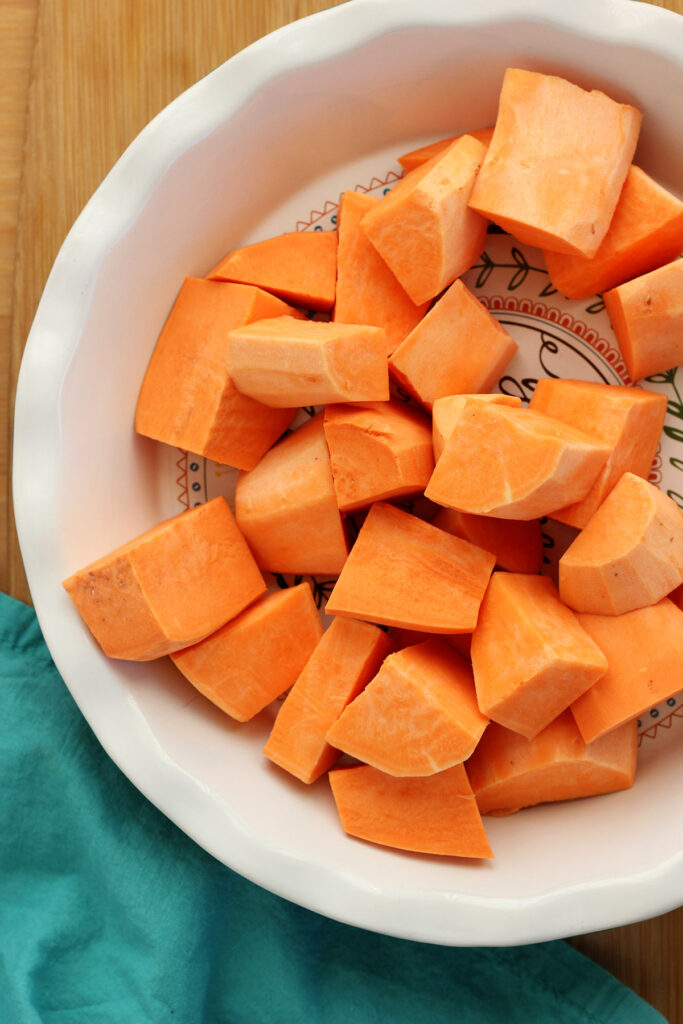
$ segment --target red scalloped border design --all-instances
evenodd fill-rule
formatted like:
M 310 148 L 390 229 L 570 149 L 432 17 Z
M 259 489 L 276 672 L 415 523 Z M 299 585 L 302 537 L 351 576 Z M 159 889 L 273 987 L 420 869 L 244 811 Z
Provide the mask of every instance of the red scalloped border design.
M 329 200 L 325 202 L 322 210 L 315 209 L 310 212 L 308 220 L 298 220 L 296 223 L 296 231 L 302 231 L 313 226 L 326 217 L 338 209 L 339 203 Z M 373 177 L 368 185 L 356 184 L 352 190 L 361 193 L 368 193 L 379 187 L 392 184 L 398 181 L 404 176 L 401 172 L 389 171 L 384 178 Z
M 658 486 L 662 480 L 662 471 L 663 465 L 661 453 L 661 444 L 658 448 L 653 460 L 652 466 L 651 466 L 648 478 L 649 482 Z
M 567 312 L 534 300 L 507 295 L 479 295 L 478 298 L 489 311 L 497 310 L 524 313 L 538 317 L 567 330 L 583 340 L 592 348 L 612 367 L 624 384 L 630 383 L 626 366 L 619 351 L 596 331 Z
M 679 718 L 683 720 L 683 705 L 680 705 L 672 710 L 671 713 L 663 718 L 657 720 L 649 727 L 641 733 L 638 738 L 638 745 L 640 746 L 644 737 L 650 739 L 654 739 L 657 733 L 660 728 L 669 729 L 672 727 L 674 718 Z
M 314 225 L 331 213 L 338 209 L 338 202 L 326 201 L 322 210 L 312 210 L 309 216 L 309 220 L 297 220 L 295 231 L 301 231 Z
M 180 449 L 178 449 L 180 456 L 176 463 L 179 474 L 176 478 L 176 484 L 179 489 L 177 500 L 185 509 L 189 509 L 188 470 L 188 452 Z

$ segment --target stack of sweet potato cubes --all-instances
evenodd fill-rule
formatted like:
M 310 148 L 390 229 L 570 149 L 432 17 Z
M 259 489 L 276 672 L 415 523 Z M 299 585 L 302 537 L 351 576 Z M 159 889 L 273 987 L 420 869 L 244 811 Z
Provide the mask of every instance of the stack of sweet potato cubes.
M 647 480 L 664 421 L 666 397 L 645 388 L 542 378 L 527 409 L 518 399 L 491 393 L 518 345 L 459 279 L 482 253 L 489 221 L 544 251 L 552 283 L 571 299 L 602 293 L 633 382 L 683 361 L 683 204 L 632 163 L 642 116 L 635 108 L 553 76 L 511 68 L 505 73 L 495 128 L 444 140 L 400 158 L 408 173 L 386 197 L 344 192 L 338 232 L 289 233 L 231 251 L 205 279 L 187 278 L 159 338 L 140 391 L 135 427 L 141 434 L 240 469 L 233 513 L 219 497 L 168 520 L 77 573 L 63 584 L 107 656 L 143 660 L 169 655 L 198 690 L 236 720 L 246 721 L 283 696 L 264 755 L 307 784 L 328 773 L 342 825 L 353 836 L 402 849 L 464 857 L 492 857 L 480 814 L 506 814 L 528 805 L 625 789 L 635 780 L 638 715 L 679 691 L 683 627 L 683 518 L 676 504 Z M 559 563 L 559 586 L 541 573 L 541 516 L 567 523 L 578 531 Z M 325 632 L 308 583 L 268 591 L 263 572 L 335 578 L 326 609 L 334 619 Z M 391 502 L 421 494 L 432 514 L 412 515 Z M 325 407 L 287 433 L 301 407 Z M 349 515 L 363 522 L 349 552 Z M 390 379 L 414 401 L 390 397 Z

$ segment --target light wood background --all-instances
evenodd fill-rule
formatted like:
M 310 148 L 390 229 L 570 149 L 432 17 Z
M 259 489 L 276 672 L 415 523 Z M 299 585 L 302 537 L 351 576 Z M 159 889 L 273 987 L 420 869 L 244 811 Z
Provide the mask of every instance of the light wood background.
M 13 391 L 24 344 L 46 277 L 68 229 L 99 182 L 144 124 L 187 86 L 257 38 L 282 25 L 332 5 L 328 0 L 0 0 L 0 590 L 30 602 L 12 522 L 9 471 Z M 576 939 L 571 941 L 660 1010 L 671 1024 L 683 1024 L 683 909 L 650 921 Z M 683 15 L 683 0 L 659 0 L 659 5 Z

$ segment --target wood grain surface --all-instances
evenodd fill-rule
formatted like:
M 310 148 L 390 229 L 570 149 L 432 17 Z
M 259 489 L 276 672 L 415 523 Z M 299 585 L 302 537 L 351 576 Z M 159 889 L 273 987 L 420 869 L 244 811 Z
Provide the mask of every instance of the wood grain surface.
M 0 0 L 0 409 L 0 590 L 30 602 L 12 522 L 9 471 L 12 399 L 22 351 L 47 275 L 68 229 L 99 182 L 144 124 L 190 84 L 251 42 L 279 26 L 332 5 L 327 0 L 129 0 Z M 595 959 L 660 1010 L 670 1024 L 683 1024 L 683 909 L 646 922 L 574 939 L 571 943 Z M 683 15 L 683 0 L 662 0 L 657 4 Z

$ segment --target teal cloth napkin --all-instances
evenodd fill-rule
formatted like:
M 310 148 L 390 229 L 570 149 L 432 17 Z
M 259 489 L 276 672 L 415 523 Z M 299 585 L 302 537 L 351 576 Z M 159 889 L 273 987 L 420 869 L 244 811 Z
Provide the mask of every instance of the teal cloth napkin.
M 654 1024 L 665 1019 L 609 974 L 561 941 L 514 948 L 449 948 L 389 938 L 340 924 L 284 901 L 235 874 L 208 855 L 141 796 L 103 752 L 54 667 L 32 609 L 0 593 L 0 1020 L 5 1024 L 224 1024 L 465 1024 Z

